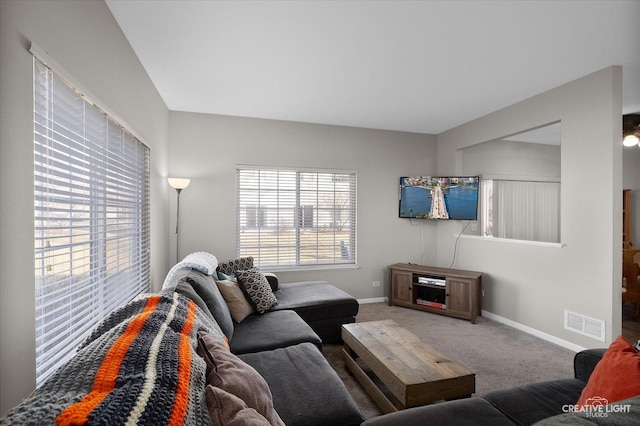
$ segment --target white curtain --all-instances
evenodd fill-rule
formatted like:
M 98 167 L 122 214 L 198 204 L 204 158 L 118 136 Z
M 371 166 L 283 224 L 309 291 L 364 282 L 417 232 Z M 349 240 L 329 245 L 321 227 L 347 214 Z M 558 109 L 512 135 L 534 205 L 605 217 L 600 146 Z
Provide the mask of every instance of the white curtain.
M 560 242 L 560 182 L 554 182 L 514 181 L 494 180 L 493 185 L 493 237 L 556 243 Z

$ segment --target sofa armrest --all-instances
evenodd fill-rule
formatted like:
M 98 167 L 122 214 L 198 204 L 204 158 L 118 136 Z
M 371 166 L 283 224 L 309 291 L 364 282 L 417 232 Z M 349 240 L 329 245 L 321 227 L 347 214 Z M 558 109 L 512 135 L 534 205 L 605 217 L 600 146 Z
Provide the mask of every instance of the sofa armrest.
M 277 291 L 279 286 L 279 284 L 277 276 L 273 273 L 267 272 L 263 272 L 263 273 L 270 285 L 273 292 Z
M 589 349 L 578 352 L 574 358 L 574 374 L 575 378 L 587 383 L 596 365 L 602 358 L 607 349 L 601 348 L 599 349 Z

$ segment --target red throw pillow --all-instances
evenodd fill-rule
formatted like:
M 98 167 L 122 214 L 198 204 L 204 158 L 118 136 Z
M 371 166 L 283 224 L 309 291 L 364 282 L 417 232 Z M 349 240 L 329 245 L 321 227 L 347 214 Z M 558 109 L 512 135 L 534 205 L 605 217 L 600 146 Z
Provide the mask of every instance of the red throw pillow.
M 640 354 L 620 335 L 610 346 L 596 366 L 589 379 L 576 405 L 582 407 L 612 403 L 640 395 Z

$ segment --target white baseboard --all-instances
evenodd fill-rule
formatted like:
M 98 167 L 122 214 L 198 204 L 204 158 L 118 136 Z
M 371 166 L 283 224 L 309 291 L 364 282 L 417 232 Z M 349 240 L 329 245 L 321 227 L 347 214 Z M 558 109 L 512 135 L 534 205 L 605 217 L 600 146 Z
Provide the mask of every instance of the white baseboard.
M 585 348 L 575 344 L 535 329 L 516 322 L 500 316 L 484 310 L 482 310 L 482 316 L 492 320 L 509 326 L 518 330 L 532 335 L 547 341 L 575 352 L 578 352 L 587 348 Z
M 373 298 L 359 299 L 357 300 L 359 304 L 363 304 L 382 303 L 386 303 L 388 299 L 387 297 L 376 297 L 378 298 Z
M 518 330 L 534 336 L 572 351 L 577 352 L 587 349 L 586 348 L 556 337 L 538 330 L 484 310 L 482 310 L 482 316 L 486 318 L 506 325 Z M 386 303 L 389 299 L 386 297 L 378 297 L 374 298 L 358 299 L 358 304 Z

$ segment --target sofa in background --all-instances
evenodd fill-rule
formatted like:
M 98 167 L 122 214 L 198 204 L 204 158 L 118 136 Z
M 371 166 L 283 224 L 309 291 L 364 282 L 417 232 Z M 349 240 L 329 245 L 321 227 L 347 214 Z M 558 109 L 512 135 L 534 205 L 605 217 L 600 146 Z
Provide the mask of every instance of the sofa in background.
M 151 425 L 174 424 L 197 425 L 360 425 L 365 419 L 339 377 L 322 355 L 322 340 L 312 326 L 331 338 L 344 321 L 353 321 L 358 309 L 357 301 L 325 282 L 278 285 L 275 275 L 268 282 L 264 274 L 252 266 L 252 259 L 242 259 L 220 264 L 211 254 L 199 253 L 187 258 L 168 273 L 161 293 L 141 295 L 112 312 L 93 330 L 75 355 L 19 405 L 10 410 L 0 423 L 4 425 L 45 424 L 142 424 Z M 311 326 L 296 311 L 302 311 Z M 222 287 L 230 302 L 222 295 Z
M 546 426 L 562 424 L 571 425 L 636 425 L 640 423 L 640 356 L 636 350 L 620 336 L 608 349 L 591 349 L 578 352 L 574 358 L 574 377 L 525 385 L 508 389 L 492 391 L 483 396 L 437 403 L 388 414 L 367 420 L 362 426 L 388 426 L 395 425 L 410 426 L 427 425 L 494 426 L 533 425 Z M 595 404 L 591 408 L 584 404 Z

